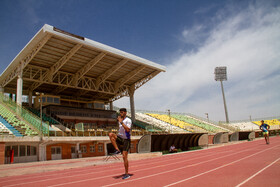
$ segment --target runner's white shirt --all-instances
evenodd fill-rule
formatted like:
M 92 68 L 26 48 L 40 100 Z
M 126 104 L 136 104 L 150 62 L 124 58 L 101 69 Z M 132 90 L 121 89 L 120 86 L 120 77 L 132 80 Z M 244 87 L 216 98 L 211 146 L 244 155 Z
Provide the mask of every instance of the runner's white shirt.
M 130 132 L 126 132 L 124 128 L 120 122 L 119 125 L 119 131 L 118 136 L 124 139 L 130 139 Z M 132 123 L 131 118 L 130 120 L 127 116 L 123 121 L 124 125 L 126 125 L 130 130 L 131 128 Z

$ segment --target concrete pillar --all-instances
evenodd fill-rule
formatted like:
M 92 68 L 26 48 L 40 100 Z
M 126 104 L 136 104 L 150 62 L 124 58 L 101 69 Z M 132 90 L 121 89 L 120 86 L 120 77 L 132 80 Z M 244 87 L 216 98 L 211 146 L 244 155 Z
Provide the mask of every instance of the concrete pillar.
M 38 152 L 39 156 L 39 161 L 46 161 L 46 145 L 44 144 L 39 144 L 39 148 Z
M 29 103 L 29 107 L 32 107 L 32 91 L 29 91 L 29 95 L 28 99 Z
M 17 91 L 16 100 L 17 104 L 22 105 L 22 91 L 23 85 L 22 72 L 18 75 L 17 84 Z
M 132 85 L 129 90 L 130 102 L 131 115 L 131 119 L 133 123 L 136 121 L 135 116 L 135 110 L 134 99 L 134 95 L 135 89 L 134 85 Z
M 111 143 L 109 142 L 104 142 L 104 150 L 105 156 L 108 155 L 107 146 L 108 143 Z M 99 144 L 94 144 L 97 145 Z
M 111 100 L 110 105 L 110 110 L 113 110 L 113 102 Z
M 82 158 L 82 154 L 80 148 L 80 143 L 77 143 L 76 146 L 77 154 L 77 158 Z
M 4 94 L 4 88 L 0 86 L 0 92 L 1 96 L 0 97 L 1 101 L 2 101 Z M 0 162 L 1 162 L 1 161 L 0 160 Z

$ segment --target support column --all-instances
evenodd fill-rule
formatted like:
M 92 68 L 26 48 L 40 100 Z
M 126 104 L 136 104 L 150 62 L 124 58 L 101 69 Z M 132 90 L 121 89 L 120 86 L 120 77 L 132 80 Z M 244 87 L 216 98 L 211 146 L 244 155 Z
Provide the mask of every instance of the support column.
M 22 74 L 22 70 L 21 73 L 19 73 L 17 81 L 17 90 L 16 101 L 18 105 L 22 105 L 22 93 L 23 83 Z
M 78 143 L 76 144 L 77 158 L 81 158 L 81 154 L 82 156 L 80 148 L 80 143 Z
M 133 123 L 136 121 L 135 116 L 135 112 L 134 97 L 135 89 L 134 85 L 132 85 L 129 90 L 130 102 L 131 115 L 131 119 Z
M 105 155 L 104 156 L 108 155 L 107 146 L 108 143 L 111 143 L 109 142 L 104 142 L 104 151 Z M 96 143 L 95 145 L 97 145 Z
M 32 98 L 33 94 L 32 96 L 32 91 L 29 91 L 29 95 L 28 99 L 29 103 L 29 107 L 32 107 Z
M 111 100 L 109 104 L 110 104 L 110 110 L 113 110 L 113 102 Z
M 39 156 L 38 154 L 39 158 L 39 161 L 46 161 L 46 145 L 44 144 L 39 144 L 39 148 L 38 152 Z
M 4 88 L 0 86 L 0 94 L 2 95 L 0 97 L 1 98 L 1 102 L 4 96 Z M 2 162 L 0 161 L 0 162 Z M 1 164 L 1 163 L 0 164 Z

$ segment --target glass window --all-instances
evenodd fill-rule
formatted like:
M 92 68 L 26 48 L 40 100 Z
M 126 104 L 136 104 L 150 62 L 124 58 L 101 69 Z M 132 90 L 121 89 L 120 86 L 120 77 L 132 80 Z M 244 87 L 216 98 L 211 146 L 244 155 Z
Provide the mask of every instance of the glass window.
M 56 151 L 55 147 L 52 147 L 51 150 L 51 154 L 55 154 L 56 152 Z
M 49 103 L 53 103 L 53 98 L 51 97 L 47 97 L 47 102 Z
M 14 151 L 14 157 L 18 157 L 18 146 L 16 145 L 17 146 L 12 146 L 12 148 Z
M 11 147 L 10 146 L 6 146 L 5 149 L 5 156 L 8 157 L 10 156 L 10 151 Z
M 57 147 L 56 150 L 56 154 L 61 154 L 61 147 Z
M 104 145 L 100 144 L 98 146 L 98 152 L 103 152 L 103 146 Z
M 42 97 L 42 100 L 44 104 L 46 102 L 46 98 L 44 97 Z
M 24 145 L 20 145 L 20 156 L 26 156 L 26 146 Z
M 90 145 L 90 152 L 93 153 L 95 152 L 95 145 Z
M 81 147 L 81 152 L 83 153 L 87 153 L 87 147 L 88 146 L 84 145 L 82 146 Z
M 94 108 L 97 109 L 104 109 L 104 104 L 102 103 L 94 103 Z
M 36 147 L 32 146 L 31 147 L 31 156 L 38 155 L 36 154 L 37 150 L 36 152 Z
M 73 146 L 71 148 L 71 153 L 76 153 L 76 148 L 77 147 Z
M 27 146 L 27 156 L 30 156 L 31 155 L 31 151 L 30 146 Z
M 60 103 L 60 99 L 58 98 L 54 98 L 54 103 L 59 104 Z

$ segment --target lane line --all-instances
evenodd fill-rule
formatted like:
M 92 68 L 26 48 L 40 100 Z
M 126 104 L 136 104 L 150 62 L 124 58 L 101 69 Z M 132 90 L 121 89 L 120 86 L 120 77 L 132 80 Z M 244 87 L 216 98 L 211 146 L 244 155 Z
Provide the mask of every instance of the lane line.
M 205 174 L 219 169 L 227 166 L 240 161 L 253 156 L 261 153 L 270 149 L 272 149 L 279 146 L 275 146 L 270 148 L 269 148 L 253 154 L 249 156 L 247 156 L 232 162 L 218 167 L 213 169 L 199 174 L 188 178 L 183 180 L 178 181 L 174 183 L 167 185 L 165 186 L 170 186 L 186 181 L 197 177 Z M 112 186 L 121 184 L 135 181 L 151 177 L 163 174 L 168 173 L 189 167 L 189 166 L 186 166 L 182 167 L 167 171 L 158 173 L 152 175 L 141 177 L 136 179 L 132 179 L 128 181 L 125 181 L 117 183 L 106 185 L 102 186 L 105 187 Z M 195 166 L 199 164 L 194 164 L 190 166 L 193 166 Z M 215 160 L 215 159 L 207 161 L 207 162 Z M 240 152 L 238 152 L 234 154 L 238 154 Z M 200 162 L 203 163 L 207 163 L 205 162 Z M 220 159 L 219 157 L 218 159 Z
M 256 176 L 262 172 L 266 169 L 273 165 L 274 164 L 278 161 L 280 160 L 280 158 L 277 159 L 270 164 L 259 171 L 250 177 L 245 180 L 241 183 L 235 186 L 238 187 L 239 187 L 246 183 Z
M 9 185 L 3 185 L 6 186 L 16 186 L 26 184 L 30 184 L 40 182 L 44 182 L 49 181 L 66 178 L 73 177 L 75 177 L 85 175 L 89 175 L 97 173 L 112 171 L 118 170 L 122 170 L 124 169 L 119 167 L 115 169 L 112 169 L 112 168 L 108 170 L 96 171 L 88 173 L 88 172 L 84 174 L 76 175 L 71 175 L 59 177 L 53 178 L 43 179 L 35 181 L 25 182 Z M 205 157 L 209 157 L 209 154 L 207 155 L 202 156 L 187 160 L 183 160 L 176 162 L 171 163 L 167 160 L 164 160 L 164 162 L 168 162 L 168 164 L 161 165 L 157 166 L 152 166 L 149 168 L 142 169 L 136 170 L 133 171 L 135 172 L 144 170 L 148 170 L 152 168 L 164 167 L 165 166 L 172 165 L 180 163 L 188 162 L 194 160 L 200 159 Z M 107 175 L 107 176 L 92 178 L 88 180 L 96 180 L 104 178 L 109 177 L 115 176 L 116 174 L 112 175 Z M 140 166 L 131 166 L 134 167 L 143 167 L 143 164 L 138 165 Z M 222 153 L 220 152 L 216 153 L 210 153 L 213 155 Z M 148 163 L 144 165 L 151 165 L 151 163 Z M 25 180 L 25 178 L 24 178 L 20 180 Z M 42 176 L 40 177 L 46 177 L 44 176 L 46 175 Z M 6 182 L 8 181 L 4 181 L 3 183 Z M 158 163 L 154 163 L 152 164 L 156 164 Z M 246 151 L 248 151 L 247 149 Z M 170 159 L 171 161 L 171 158 Z M 3 182 L 0 182 L 1 183 Z
M 280 146 L 275 146 L 271 148 L 269 148 L 267 149 L 253 154 L 242 158 L 237 160 L 221 166 L 207 171 L 194 176 L 188 178 L 180 181 L 178 181 L 174 183 L 168 184 L 170 185 L 165 185 L 164 187 L 172 186 L 178 184 L 192 179 L 208 173 L 212 172 L 217 170 L 228 166 L 238 162 L 246 159 L 261 153 L 266 151 L 270 149 L 273 149 L 274 147 L 278 147 Z
M 226 157 L 230 156 L 244 152 L 246 152 L 255 148 L 250 148 L 252 149 L 249 149 L 233 153 L 233 154 L 226 155 L 219 157 L 217 157 L 213 159 L 201 162 L 194 164 L 189 165 L 182 167 L 181 168 L 184 168 L 196 166 L 207 162 L 211 162 L 211 161 L 220 159 Z M 116 174 L 112 175 L 106 176 L 96 178 L 88 179 L 86 179 L 75 181 L 64 183 L 53 185 L 50 186 L 52 187 L 66 185 L 77 183 L 90 181 L 98 179 L 102 179 L 103 178 L 115 176 Z M 168 163 L 170 164 L 156 166 L 149 168 L 141 169 L 133 171 L 133 172 L 137 172 L 142 171 L 149 170 L 161 167 L 164 167 L 170 165 L 174 165 L 174 163 Z M 169 170 L 163 173 L 165 173 L 170 172 L 174 170 L 175 171 L 179 169 L 181 169 L 179 168 L 175 168 L 177 169 Z M 158 172 L 157 174 L 149 175 L 148 177 L 152 176 L 158 175 Z M 143 178 L 147 178 L 147 177 L 147 176 L 143 177 L 137 179 L 139 180 Z M 191 161 L 189 160 L 187 161 L 180 161 L 182 162 L 186 162 Z M 116 184 L 120 184 L 118 183 L 115 183 L 112 185 Z M 133 180 L 129 180 L 128 182 L 132 181 Z M 107 185 L 110 186 L 110 185 L 111 184 Z M 208 156 L 207 154 L 206 156 Z M 176 163 L 178 163 L 177 161 Z M 136 180 L 135 178 L 134 180 Z M 124 183 L 123 181 L 122 183 Z
M 215 149 L 204 149 L 198 152 L 202 154 L 197 154 L 196 151 L 192 152 L 187 152 L 179 154 L 173 155 L 166 155 L 164 160 L 160 158 L 153 158 L 149 159 L 137 160 L 135 161 L 139 166 L 135 165 L 131 167 L 139 167 L 142 162 L 144 162 L 148 165 L 150 164 L 146 162 L 147 160 L 155 164 L 154 160 L 158 162 L 155 163 L 165 162 L 169 160 L 167 159 L 174 161 L 175 158 L 176 160 L 188 157 L 192 157 L 193 154 L 197 157 L 196 158 L 191 160 L 200 159 L 196 155 L 202 155 L 206 150 L 206 152 L 210 152 L 215 151 L 215 152 L 210 154 L 218 154 L 222 153 L 231 152 L 227 149 L 225 150 L 222 148 L 226 148 L 227 147 L 215 147 Z M 248 147 L 252 147 L 252 145 L 248 145 L 253 143 L 256 144 L 260 143 L 257 141 L 254 142 L 247 142 L 244 144 L 236 144 L 228 145 L 227 148 L 228 148 L 234 146 L 234 148 L 242 149 L 247 149 L 246 151 L 252 150 L 246 148 Z M 76 173 L 80 173 L 83 171 L 87 171 L 88 173 L 88 169 L 76 168 L 75 167 L 75 171 Z M 101 177 L 99 177 L 89 180 L 97 180 L 103 178 L 115 176 L 115 174 L 113 175 L 109 175 Z M 40 180 L 38 181 L 28 182 L 29 185 L 31 183 L 44 182 L 42 181 L 56 180 L 52 178 L 53 179 Z M 97 172 L 99 173 L 104 171 L 105 172 L 104 170 L 100 171 L 97 171 L 85 174 L 78 175 L 79 176 L 92 174 Z M 136 170 L 134 172 L 142 171 L 144 170 L 148 170 L 155 167 L 154 167 L 149 168 Z M 91 170 L 94 170 L 102 168 L 102 165 L 97 165 L 98 168 L 94 168 Z M 156 167 L 163 167 L 171 164 L 167 164 L 165 165 L 161 165 Z M 23 184 L 27 184 L 27 183 L 21 183 L 19 184 L 15 184 L 11 186 L 13 186 Z M 219 148 L 223 150 L 217 152 L 216 148 Z M 60 177 L 55 179 L 58 179 L 70 177 L 68 176 L 66 177 Z M 59 174 L 63 173 L 65 174 L 70 172 L 59 172 Z M 74 183 L 82 182 L 84 181 L 79 181 L 75 182 L 74 180 Z M 222 158 L 227 156 L 223 156 L 216 159 Z M 56 174 L 51 174 L 47 176 L 51 176 Z M 117 165 L 121 163 L 113 163 Z M 119 170 L 120 168 L 116 169 L 113 170 Z M 179 161 L 181 162 L 177 162 L 177 163 L 181 163 L 182 161 Z M 240 152 L 244 152 L 245 151 L 240 151 Z M 64 184 L 60 184 L 60 185 L 64 185 L 65 183 Z M 73 174 L 73 172 L 69 171 Z M 6 182 L 8 181 L 4 181 L 2 182 Z M 242 145 L 242 148 L 241 147 L 240 145 Z M 191 161 L 190 160 L 186 160 L 189 161 Z M 186 162 L 187 161 L 183 161 L 184 162 Z M 76 175 L 74 175 L 74 176 L 78 176 Z M 156 160 L 161 160 L 159 161 Z M 210 161 L 205 161 L 208 162 Z M 172 165 L 174 164 L 173 162 Z M 88 166 L 91 167 L 93 166 Z

